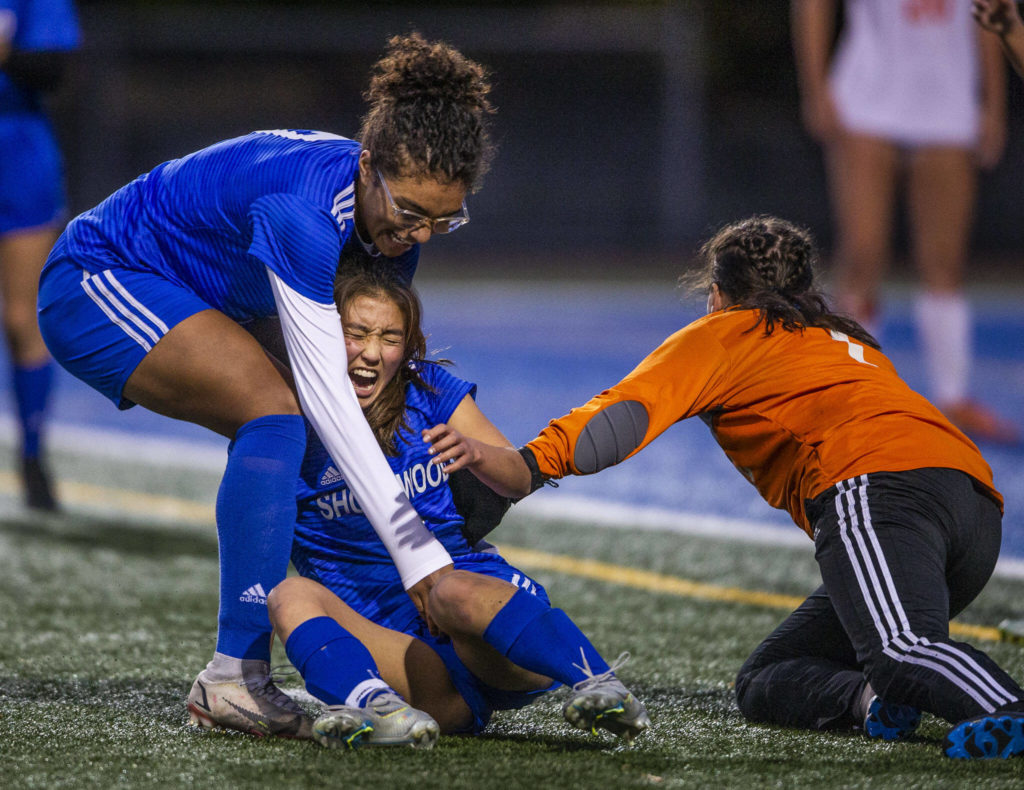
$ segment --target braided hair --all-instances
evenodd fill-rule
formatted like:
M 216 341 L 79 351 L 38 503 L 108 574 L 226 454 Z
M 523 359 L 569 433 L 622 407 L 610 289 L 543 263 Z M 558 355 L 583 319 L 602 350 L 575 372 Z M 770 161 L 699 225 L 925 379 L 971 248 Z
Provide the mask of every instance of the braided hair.
M 418 32 L 394 37 L 389 40 L 386 54 L 373 66 L 370 84 L 364 96 L 371 106 L 362 121 L 360 140 L 364 149 L 371 152 L 374 163 L 385 175 L 399 177 L 429 176 L 443 183 L 459 183 L 472 190 L 477 188 L 493 157 L 494 150 L 489 133 L 489 116 L 495 112 L 487 97 L 491 87 L 486 69 L 444 42 L 428 42 Z
M 778 323 L 784 331 L 801 331 L 808 326 L 841 332 L 876 349 L 881 348 L 877 340 L 853 319 L 832 311 L 823 292 L 816 287 L 814 271 L 818 264 L 818 253 L 809 232 L 787 221 L 769 215 L 758 215 L 723 226 L 700 250 L 701 269 L 692 276 L 680 278 L 682 284 L 706 291 L 716 284 L 729 305 L 758 310 L 758 318 L 754 328 L 763 324 L 765 335 L 770 335 Z

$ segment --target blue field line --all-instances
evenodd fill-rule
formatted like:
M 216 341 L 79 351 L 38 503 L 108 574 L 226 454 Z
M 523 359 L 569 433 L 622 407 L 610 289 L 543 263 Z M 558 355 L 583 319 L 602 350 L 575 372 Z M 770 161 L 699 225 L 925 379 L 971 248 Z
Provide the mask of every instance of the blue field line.
M 516 283 L 500 281 L 454 283 L 425 280 L 419 284 L 432 353 L 455 360 L 454 373 L 479 384 L 478 404 L 516 445 L 530 440 L 547 423 L 621 378 L 665 337 L 700 314 L 696 302 L 681 303 L 673 287 L 647 283 Z M 692 420 L 674 426 L 636 457 L 593 478 L 566 479 L 557 491 L 538 492 L 535 497 L 625 505 L 641 519 L 645 512 L 673 512 L 798 531 L 786 513 L 771 509 L 732 467 L 700 421 Z M 1011 294 L 975 295 L 976 331 L 975 395 L 1003 414 L 1024 424 L 1024 301 Z M 93 391 L 61 372 L 53 405 L 53 418 L 62 426 L 184 441 L 195 447 L 222 452 L 226 441 L 200 428 L 161 417 L 136 408 L 123 413 Z M 1006 501 L 1003 553 L 1008 560 L 1024 560 L 1024 447 L 982 446 Z M 888 301 L 883 321 L 882 343 L 904 378 L 915 388 L 925 392 L 924 372 L 909 318 L 908 302 L 898 296 Z M 9 392 L 0 415 L 11 413 Z

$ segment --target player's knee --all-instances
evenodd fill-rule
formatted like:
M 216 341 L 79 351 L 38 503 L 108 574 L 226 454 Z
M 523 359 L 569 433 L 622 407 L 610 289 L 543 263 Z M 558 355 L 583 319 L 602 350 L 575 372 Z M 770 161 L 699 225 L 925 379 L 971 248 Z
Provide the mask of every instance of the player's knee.
M 287 578 L 274 587 L 267 596 L 267 602 L 268 614 L 272 624 L 277 625 L 281 622 L 289 610 L 299 603 L 307 600 L 318 592 L 320 585 L 308 579 L 296 576 Z
M 864 664 L 864 675 L 873 690 L 879 697 L 892 702 L 899 702 L 900 690 L 904 685 L 901 676 L 908 668 L 906 664 L 893 657 L 886 654 L 880 650 L 867 658 Z
M 431 617 L 446 633 L 466 633 L 474 629 L 481 600 L 475 574 L 465 571 L 456 570 L 444 575 L 433 587 L 429 595 L 428 604 Z
M 766 719 L 763 714 L 764 704 L 758 691 L 759 687 L 754 681 L 760 670 L 759 666 L 755 668 L 748 660 L 738 672 L 735 683 L 735 694 L 737 705 L 742 715 L 750 721 L 762 721 Z

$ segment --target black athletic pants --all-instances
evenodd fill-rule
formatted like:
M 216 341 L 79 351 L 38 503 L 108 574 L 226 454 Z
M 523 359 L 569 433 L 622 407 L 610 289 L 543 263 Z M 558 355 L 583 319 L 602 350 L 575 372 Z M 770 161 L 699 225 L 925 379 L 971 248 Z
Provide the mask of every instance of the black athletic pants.
M 933 468 L 863 475 L 840 483 L 807 503 L 806 511 L 815 533 L 815 553 L 823 584 L 756 649 L 739 672 L 735 689 L 740 710 L 750 720 L 811 729 L 846 728 L 857 725 L 854 709 L 866 681 L 883 700 L 914 706 L 954 722 L 995 710 L 1024 697 L 1024 690 L 982 651 L 949 638 L 949 620 L 967 606 L 987 583 L 999 554 L 1002 519 L 997 505 L 970 476 L 955 470 Z

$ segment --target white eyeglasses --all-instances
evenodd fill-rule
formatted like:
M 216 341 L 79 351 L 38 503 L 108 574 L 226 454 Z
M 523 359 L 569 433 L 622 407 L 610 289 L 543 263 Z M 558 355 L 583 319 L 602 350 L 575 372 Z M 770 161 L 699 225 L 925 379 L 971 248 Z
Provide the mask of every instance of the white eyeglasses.
M 395 223 L 404 230 L 413 231 L 428 225 L 432 234 L 448 234 L 467 224 L 470 219 L 465 201 L 463 201 L 460 214 L 450 216 L 434 218 L 423 215 L 413 211 L 400 208 L 395 202 L 384 178 L 379 169 L 374 168 L 392 211 Z

